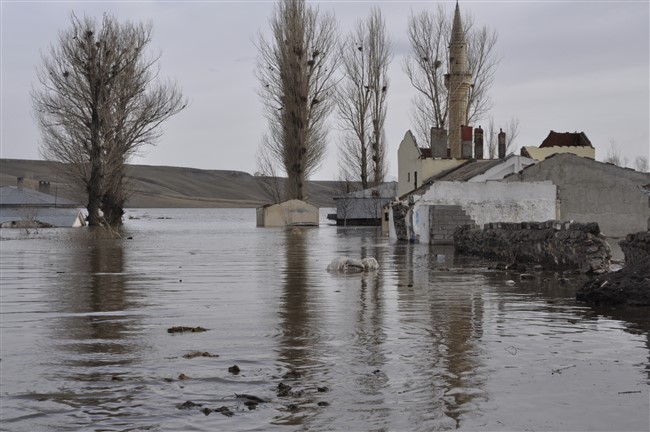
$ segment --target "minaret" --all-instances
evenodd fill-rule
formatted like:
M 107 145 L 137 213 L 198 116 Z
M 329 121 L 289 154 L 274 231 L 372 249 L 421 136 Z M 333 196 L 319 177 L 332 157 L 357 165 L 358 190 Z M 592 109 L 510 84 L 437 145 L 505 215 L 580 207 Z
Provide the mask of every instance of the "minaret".
M 457 0 L 455 11 L 449 48 L 449 60 L 450 68 L 449 73 L 445 75 L 445 82 L 448 92 L 448 140 L 451 156 L 457 159 L 461 158 L 461 148 L 462 144 L 461 129 L 461 125 L 467 125 L 467 117 L 469 93 L 471 82 L 471 75 L 469 71 L 467 56 L 467 46 L 463 29 L 458 1 Z

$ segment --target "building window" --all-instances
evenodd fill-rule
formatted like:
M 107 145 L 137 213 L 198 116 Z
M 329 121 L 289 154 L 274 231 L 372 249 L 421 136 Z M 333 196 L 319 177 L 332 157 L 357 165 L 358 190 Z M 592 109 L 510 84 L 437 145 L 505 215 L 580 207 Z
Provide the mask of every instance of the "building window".
M 410 172 L 408 172 L 407 175 L 407 182 L 410 182 Z
M 417 172 L 418 171 L 414 172 L 414 183 L 416 189 L 418 186 L 417 176 Z
M 386 212 L 384 214 L 384 219 L 387 223 L 389 220 L 389 214 L 390 213 Z

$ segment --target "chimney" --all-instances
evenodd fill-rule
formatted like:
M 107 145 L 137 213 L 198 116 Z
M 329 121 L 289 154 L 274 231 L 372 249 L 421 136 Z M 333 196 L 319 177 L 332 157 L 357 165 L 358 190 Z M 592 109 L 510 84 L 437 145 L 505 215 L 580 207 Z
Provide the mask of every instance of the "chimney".
M 483 131 L 480 125 L 474 129 L 474 157 L 478 160 L 483 159 Z
M 17 177 L 17 189 L 18 191 L 22 191 L 23 190 L 24 182 L 24 178 L 22 177 Z
M 447 148 L 448 144 L 447 139 L 447 134 L 445 129 L 432 127 L 431 130 L 431 140 L 432 158 L 436 159 L 439 158 L 447 158 Z
M 41 181 L 43 180 L 39 181 L 39 187 L 38 191 L 45 194 L 50 194 L 50 182 L 48 181 Z
M 461 146 L 461 159 L 472 159 L 472 126 L 461 125 L 461 137 L 462 141 Z
M 498 136 L 498 158 L 500 159 L 504 159 L 506 155 L 506 133 L 502 131 L 501 127 Z

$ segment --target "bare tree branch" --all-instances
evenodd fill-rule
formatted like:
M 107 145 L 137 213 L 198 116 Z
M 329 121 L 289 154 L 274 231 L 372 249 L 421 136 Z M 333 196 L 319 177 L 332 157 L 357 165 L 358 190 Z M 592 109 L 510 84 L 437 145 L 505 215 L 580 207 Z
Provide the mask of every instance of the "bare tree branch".
M 37 71 L 40 88 L 32 90 L 32 100 L 36 122 L 41 132 L 41 155 L 46 159 L 61 162 L 74 183 L 84 188 L 88 196 L 89 225 L 99 225 L 103 220 L 111 225 L 120 224 L 127 192 L 124 180 L 126 162 L 145 145 L 153 145 L 163 135 L 160 127 L 163 122 L 186 107 L 188 103 L 173 83 L 159 83 L 156 67 L 160 55 L 151 55 L 145 50 L 151 41 L 152 24 L 119 23 L 113 16 L 104 15 L 100 23 L 88 16 L 82 20 L 71 14 L 71 27 L 60 33 L 58 45 L 51 47 Z M 100 209 L 105 217 L 100 218 Z
M 305 199 L 307 195 L 307 180 L 320 166 L 325 159 L 327 130 L 325 124 L 333 103 L 336 44 L 336 22 L 332 14 L 319 14 L 318 9 L 305 4 L 305 0 L 280 0 L 275 6 L 271 22 L 272 39 L 268 41 L 260 34 L 257 45 L 258 51 L 257 76 L 260 82 L 259 95 L 265 107 L 265 114 L 269 123 L 268 139 L 262 142 L 269 147 L 270 156 L 282 166 L 288 176 L 286 199 Z
M 414 133 L 418 141 L 430 145 L 430 133 L 431 127 L 446 129 L 448 120 L 448 91 L 444 84 L 444 76 L 449 70 L 449 41 L 451 36 L 452 16 L 441 3 L 435 10 L 425 10 L 410 16 L 408 27 L 408 36 L 411 47 L 411 51 L 403 62 L 403 69 L 417 93 L 413 100 L 411 111 Z M 495 50 L 498 37 L 497 32 L 486 27 L 475 28 L 472 16 L 468 13 L 464 13 L 463 20 L 468 48 L 469 70 L 472 76 L 472 85 L 470 91 L 468 105 L 468 123 L 473 124 L 483 119 L 493 104 L 489 94 L 500 59 Z
M 386 145 L 383 131 L 386 117 L 386 99 L 388 88 L 387 70 L 391 60 L 390 43 L 380 9 L 375 7 L 371 11 L 367 19 L 358 21 L 355 28 L 340 47 L 340 57 L 343 76 L 336 93 L 336 101 L 338 108 L 339 125 L 345 133 L 339 149 L 346 173 L 360 181 L 364 189 L 384 181 L 386 170 Z

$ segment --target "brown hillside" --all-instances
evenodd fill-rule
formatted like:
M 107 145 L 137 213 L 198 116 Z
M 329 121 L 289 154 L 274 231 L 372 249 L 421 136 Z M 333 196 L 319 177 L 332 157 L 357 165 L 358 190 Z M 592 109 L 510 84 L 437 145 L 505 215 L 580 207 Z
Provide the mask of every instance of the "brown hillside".
M 138 165 L 129 165 L 127 176 L 131 186 L 132 194 L 127 203 L 127 207 L 136 208 L 182 208 L 205 207 L 211 208 L 234 207 L 256 207 L 271 202 L 265 195 L 261 178 L 239 171 L 205 170 L 177 167 Z M 16 185 L 16 177 L 23 177 L 25 186 L 37 190 L 39 180 L 50 181 L 50 193 L 57 194 L 84 203 L 85 199 L 82 193 L 76 192 L 61 172 L 62 166 L 53 162 L 30 160 L 0 159 L 0 186 Z M 335 207 L 333 197 L 337 195 L 337 181 L 311 181 L 308 201 L 320 207 Z

